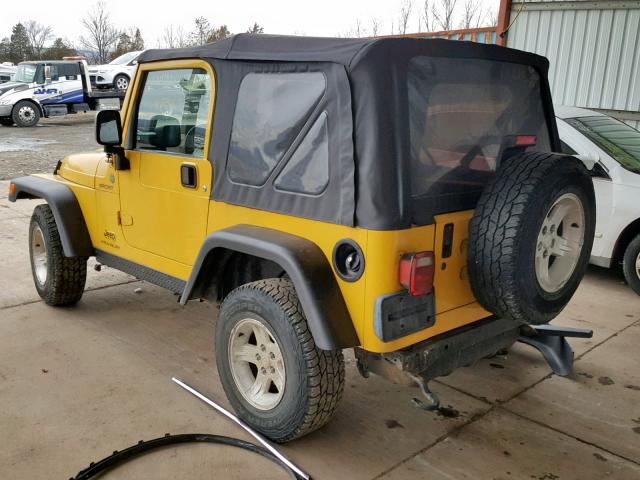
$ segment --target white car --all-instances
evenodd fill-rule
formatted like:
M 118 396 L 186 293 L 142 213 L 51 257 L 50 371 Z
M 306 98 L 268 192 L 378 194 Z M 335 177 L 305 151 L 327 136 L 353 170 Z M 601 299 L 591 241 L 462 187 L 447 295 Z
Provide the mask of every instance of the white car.
M 110 64 L 90 66 L 89 71 L 90 79 L 92 86 L 100 88 L 115 88 L 122 91 L 127 90 L 137 67 L 137 59 L 143 51 L 133 51 L 122 55 L 111 61 Z
M 640 295 L 640 131 L 616 119 L 594 111 L 572 107 L 559 106 L 555 108 L 559 133 L 564 153 L 580 155 L 597 162 L 594 167 L 594 183 L 596 195 L 597 213 L 596 230 L 591 259 L 592 264 L 608 268 L 621 263 L 627 283 Z

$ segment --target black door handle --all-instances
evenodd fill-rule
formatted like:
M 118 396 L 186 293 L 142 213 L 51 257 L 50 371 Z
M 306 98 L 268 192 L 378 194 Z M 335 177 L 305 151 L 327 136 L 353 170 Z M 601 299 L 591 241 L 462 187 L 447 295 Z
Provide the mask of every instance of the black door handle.
M 181 182 L 184 187 L 191 188 L 196 188 L 197 184 L 197 173 L 196 166 L 192 164 L 181 164 Z

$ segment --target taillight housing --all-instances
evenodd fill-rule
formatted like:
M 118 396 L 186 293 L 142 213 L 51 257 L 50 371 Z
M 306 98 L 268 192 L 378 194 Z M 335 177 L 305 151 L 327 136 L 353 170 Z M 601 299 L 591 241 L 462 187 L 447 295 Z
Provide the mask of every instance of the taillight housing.
M 435 260 L 434 253 L 430 251 L 406 254 L 401 257 L 399 271 L 399 283 L 408 290 L 411 296 L 418 296 L 427 294 L 431 292 L 433 288 L 433 284 L 435 268 Z

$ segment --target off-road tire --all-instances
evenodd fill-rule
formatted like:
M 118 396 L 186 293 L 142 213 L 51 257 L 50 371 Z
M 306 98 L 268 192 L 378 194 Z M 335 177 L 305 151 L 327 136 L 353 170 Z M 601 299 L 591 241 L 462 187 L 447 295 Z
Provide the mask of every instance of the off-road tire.
M 22 100 L 17 103 L 12 110 L 12 119 L 15 124 L 20 127 L 30 127 L 35 126 L 38 122 L 41 116 L 38 106 L 32 102 L 26 100 Z M 25 119 L 20 113 L 22 108 L 28 108 L 30 113 L 29 119 Z
M 343 353 L 339 350 L 329 351 L 318 349 L 315 344 L 292 282 L 285 278 L 273 278 L 254 282 L 243 285 L 230 292 L 221 305 L 216 327 L 215 343 L 217 364 L 220 378 L 228 399 L 236 412 L 247 424 L 275 442 L 283 443 L 305 435 L 325 425 L 334 414 L 344 389 L 345 374 Z M 270 410 L 257 409 L 246 400 L 236 384 L 231 372 L 229 355 L 230 335 L 235 325 L 247 317 L 258 320 L 265 326 L 282 351 L 286 370 L 284 394 L 278 404 Z
M 640 257 L 640 235 L 638 235 L 630 242 L 625 251 L 623 259 L 623 272 L 628 285 L 640 296 L 640 273 L 637 267 L 637 262 Z
M 473 292 L 480 305 L 497 316 L 510 318 L 519 323 L 540 324 L 547 323 L 558 315 L 567 304 L 575 292 L 586 270 L 592 246 L 595 227 L 595 198 L 592 180 L 588 171 L 580 161 L 573 157 L 558 154 L 527 152 L 510 158 L 501 165 L 494 178 L 486 187 L 479 201 L 469 227 L 468 273 Z M 546 216 L 556 200 L 568 193 L 573 194 L 582 204 L 584 215 L 584 234 L 583 243 L 575 266 L 567 281 L 555 293 L 549 293 L 542 288 L 536 276 L 535 257 L 539 234 Z
M 0 118 L 0 125 L 5 126 L 9 126 L 7 127 L 13 126 L 14 123 L 12 118 Z
M 32 272 L 36 289 L 41 298 L 49 305 L 54 306 L 72 305 L 78 302 L 83 294 L 86 280 L 87 264 L 87 257 L 66 257 L 63 251 L 58 230 L 53 213 L 48 205 L 44 204 L 36 206 L 32 215 L 29 230 L 29 247 Z M 46 251 L 46 280 L 42 284 L 38 279 L 34 262 L 34 246 L 32 240 L 36 226 L 40 228 L 44 240 Z

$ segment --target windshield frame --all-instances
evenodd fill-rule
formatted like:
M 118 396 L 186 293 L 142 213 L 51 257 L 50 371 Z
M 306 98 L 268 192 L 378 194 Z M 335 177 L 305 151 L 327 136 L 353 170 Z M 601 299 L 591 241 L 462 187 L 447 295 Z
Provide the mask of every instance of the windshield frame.
M 582 121 L 584 119 L 595 119 L 608 121 L 614 124 L 618 124 L 625 130 L 630 133 L 635 133 L 640 142 L 640 131 L 639 131 L 626 123 L 607 115 L 584 115 L 586 116 L 567 118 L 563 120 L 572 128 L 598 147 L 624 169 L 635 174 L 640 174 L 640 156 L 628 151 L 626 148 L 610 138 L 606 137 L 600 132 L 595 131 L 592 126 Z M 614 150 L 611 145 L 634 160 L 637 165 L 633 166 L 625 163 L 619 159 L 620 153 Z
M 36 82 L 37 70 L 38 70 L 37 65 L 33 64 L 19 64 L 16 69 L 14 76 L 13 81 L 21 83 L 25 83 L 28 84 Z M 23 77 L 26 79 L 21 79 L 21 73 L 28 69 L 32 69 L 30 77 Z
M 109 62 L 109 65 L 124 65 L 128 64 L 139 56 L 141 52 L 137 51 L 131 51 L 133 52 L 128 52 L 123 54 Z

